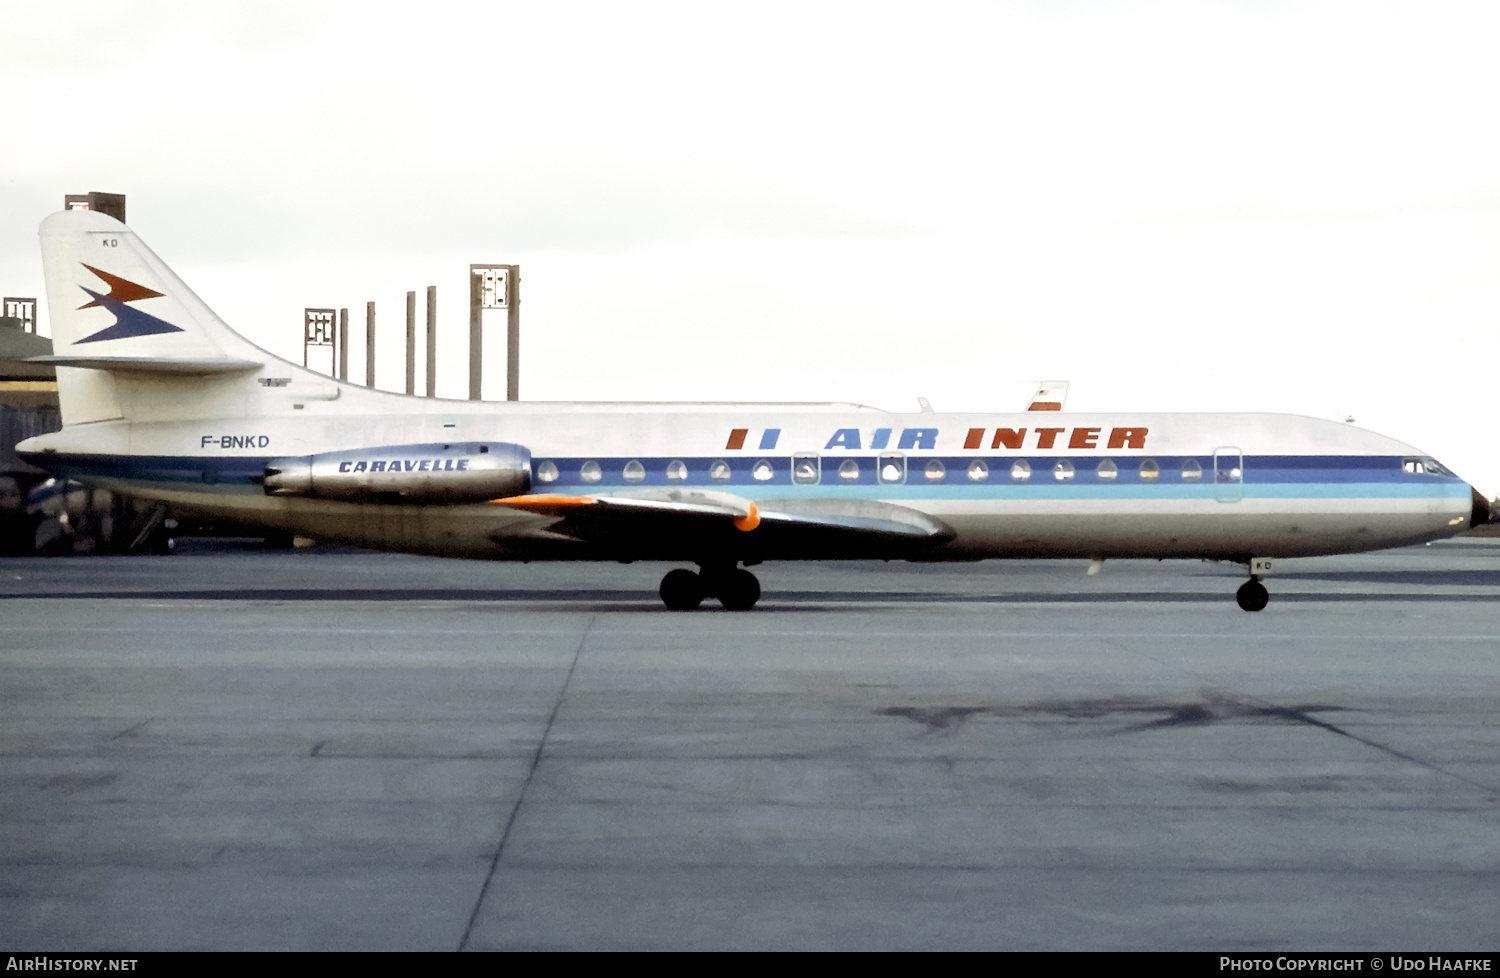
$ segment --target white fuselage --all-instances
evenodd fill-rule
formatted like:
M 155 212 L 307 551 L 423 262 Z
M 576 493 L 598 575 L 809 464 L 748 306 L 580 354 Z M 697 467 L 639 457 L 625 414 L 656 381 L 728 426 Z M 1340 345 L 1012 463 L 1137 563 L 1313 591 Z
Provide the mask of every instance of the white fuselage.
M 893 414 L 852 405 L 618 404 L 502 404 L 442 401 L 383 394 L 325 379 L 249 388 L 238 377 L 237 417 L 150 421 L 151 388 L 181 384 L 142 377 L 133 384 L 134 419 L 79 425 L 26 446 L 37 460 L 97 484 L 170 503 L 173 507 L 376 548 L 504 559 L 584 558 L 697 559 L 692 551 L 616 553 L 608 544 L 560 538 L 547 530 L 556 519 L 485 503 L 428 505 L 266 496 L 258 479 L 269 459 L 354 449 L 479 440 L 510 442 L 530 450 L 532 492 L 620 495 L 678 487 L 724 491 L 772 509 L 785 501 L 876 500 L 927 513 L 952 527 L 953 537 L 922 555 L 922 560 L 1028 556 L 1245 558 L 1310 555 L 1373 549 L 1444 537 L 1468 522 L 1472 494 L 1462 480 L 1433 468 L 1414 448 L 1351 426 L 1286 415 L 1101 415 L 1042 412 L 999 415 Z M 841 554 L 794 548 L 762 558 L 835 558 Z M 380 412 L 359 410 L 368 399 L 380 402 Z

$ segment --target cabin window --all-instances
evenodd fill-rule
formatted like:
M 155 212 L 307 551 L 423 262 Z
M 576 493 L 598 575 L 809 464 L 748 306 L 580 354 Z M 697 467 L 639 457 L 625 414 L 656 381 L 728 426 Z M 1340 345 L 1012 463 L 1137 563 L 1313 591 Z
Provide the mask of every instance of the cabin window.
M 928 462 L 924 470 L 924 475 L 927 480 L 932 481 L 941 481 L 945 479 L 946 471 L 944 464 L 940 460 L 934 459 Z
M 841 464 L 838 470 L 838 475 L 841 480 L 850 481 L 858 480 L 860 473 L 859 463 L 853 459 L 846 459 Z
M 895 484 L 904 482 L 906 477 L 906 459 L 903 455 L 893 453 L 878 456 L 877 470 L 880 483 Z
M 687 465 L 682 460 L 672 460 L 667 466 L 665 472 L 667 480 L 672 481 L 686 481 L 688 474 Z
M 593 460 L 590 460 L 583 463 L 580 469 L 580 477 L 582 481 L 591 483 L 600 481 L 602 477 L 602 469 L 599 463 Z
M 1160 472 L 1159 464 L 1153 459 L 1145 459 L 1140 463 L 1139 472 L 1140 479 L 1147 481 L 1152 481 L 1158 479 Z
M 730 481 L 732 474 L 731 468 L 725 460 L 716 460 L 709 466 L 709 477 L 712 481 L 723 482 Z
M 967 475 L 970 480 L 978 482 L 987 480 L 989 476 L 989 469 L 986 463 L 976 458 L 968 467 L 967 471 Z
M 793 480 L 794 484 L 809 485 L 817 484 L 820 480 L 820 470 L 819 459 L 816 454 L 806 453 L 793 456 Z
M 560 474 L 557 465 L 552 460 L 544 460 L 537 467 L 537 479 L 542 482 L 552 482 L 557 480 Z
M 1013 480 L 1022 481 L 1029 479 L 1031 472 L 1031 468 L 1028 462 L 1024 460 L 1016 460 L 1011 467 L 1010 473 Z
M 752 477 L 758 481 L 768 481 L 772 479 L 774 475 L 774 468 L 768 460 L 762 459 L 756 462 L 752 469 Z
M 1055 479 L 1059 481 L 1065 481 L 1070 480 L 1074 477 L 1075 469 L 1072 463 L 1065 459 L 1059 459 L 1053 468 L 1053 474 Z
M 1185 459 L 1182 464 L 1182 479 L 1186 481 L 1197 480 L 1201 479 L 1203 471 L 1201 464 L 1195 459 Z
M 635 483 L 642 482 L 645 478 L 645 469 L 641 462 L 637 460 L 632 460 L 625 465 L 623 472 L 623 477 L 625 481 Z
M 1118 474 L 1118 467 L 1111 459 L 1104 459 L 1098 465 L 1096 471 L 1097 478 L 1101 480 L 1112 480 L 1116 478 Z

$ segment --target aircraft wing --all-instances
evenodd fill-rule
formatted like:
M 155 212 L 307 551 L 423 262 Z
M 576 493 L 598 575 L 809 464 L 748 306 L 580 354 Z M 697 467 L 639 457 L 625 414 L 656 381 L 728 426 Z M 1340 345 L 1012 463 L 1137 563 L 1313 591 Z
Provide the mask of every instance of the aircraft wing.
M 720 552 L 743 557 L 815 557 L 825 553 L 878 557 L 912 557 L 953 538 L 953 530 L 944 523 L 919 511 L 887 503 L 855 499 L 785 499 L 754 502 L 729 493 L 712 491 L 645 489 L 592 495 L 533 494 L 493 500 L 493 504 L 558 518 L 547 530 L 610 550 L 627 548 L 636 553 Z

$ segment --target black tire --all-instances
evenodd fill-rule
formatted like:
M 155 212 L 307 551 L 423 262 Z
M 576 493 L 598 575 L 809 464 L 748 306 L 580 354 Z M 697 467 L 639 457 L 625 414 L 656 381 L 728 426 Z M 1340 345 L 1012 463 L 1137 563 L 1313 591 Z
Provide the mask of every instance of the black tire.
M 704 599 L 704 590 L 702 581 L 698 574 L 685 569 L 676 569 L 667 573 L 662 580 L 659 590 L 660 597 L 667 608 L 674 611 L 684 611 L 697 609 Z
M 755 575 L 746 570 L 738 569 L 726 574 L 720 582 L 718 597 L 725 610 L 738 611 L 747 611 L 754 607 L 761 594 L 761 588 Z
M 1238 590 L 1236 596 L 1237 603 L 1245 612 L 1257 612 L 1262 610 L 1267 606 L 1269 599 L 1268 590 L 1259 581 L 1251 580 L 1242 585 Z

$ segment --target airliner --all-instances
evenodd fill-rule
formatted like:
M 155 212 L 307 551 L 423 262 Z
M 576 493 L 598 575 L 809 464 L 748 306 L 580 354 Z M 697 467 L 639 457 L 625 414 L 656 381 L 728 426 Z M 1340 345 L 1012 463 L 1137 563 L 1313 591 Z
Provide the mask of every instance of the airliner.
M 1279 414 L 1102 414 L 1059 411 L 1066 388 L 1044 387 L 1028 412 L 984 414 L 894 413 L 854 404 L 482 402 L 412 397 L 342 382 L 266 353 L 225 325 L 126 225 L 95 211 L 66 211 L 45 219 L 40 234 L 55 353 L 38 359 L 56 365 L 63 429 L 22 442 L 18 454 L 53 474 L 166 505 L 179 516 L 221 518 L 373 549 L 460 558 L 677 562 L 659 586 L 666 608 L 687 611 L 714 597 L 727 610 L 749 610 L 762 592 L 750 568 L 767 561 L 859 559 L 966 562 L 992 558 L 1185 558 L 1238 562 L 1247 568 L 1236 602 L 1247 611 L 1263 610 L 1270 596 L 1262 580 L 1275 559 L 1366 551 L 1438 540 L 1491 518 L 1486 499 L 1438 461 L 1401 442 L 1339 422 Z

